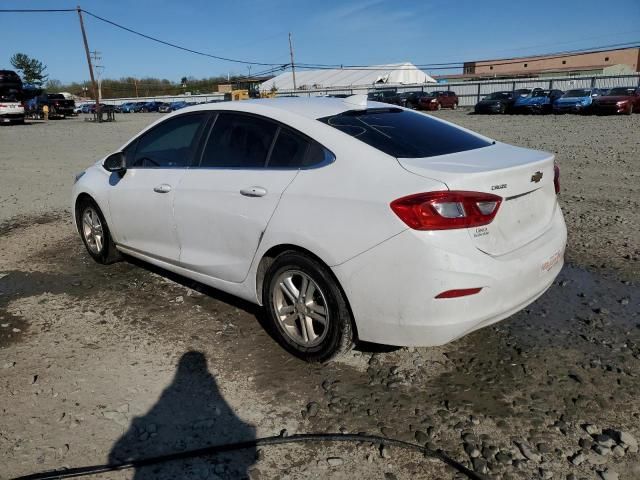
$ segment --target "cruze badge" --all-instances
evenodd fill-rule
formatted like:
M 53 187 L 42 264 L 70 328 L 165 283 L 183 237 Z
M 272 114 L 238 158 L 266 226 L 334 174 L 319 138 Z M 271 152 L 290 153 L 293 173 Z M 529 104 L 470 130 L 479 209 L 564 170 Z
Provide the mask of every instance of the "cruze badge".
M 543 176 L 543 174 L 541 171 L 537 171 L 536 173 L 531 176 L 531 182 L 539 183 Z

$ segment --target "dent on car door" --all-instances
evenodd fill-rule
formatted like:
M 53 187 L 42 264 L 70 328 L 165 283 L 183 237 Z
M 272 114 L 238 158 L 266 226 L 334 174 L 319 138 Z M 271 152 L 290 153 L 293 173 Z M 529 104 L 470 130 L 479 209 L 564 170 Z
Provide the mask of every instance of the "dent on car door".
M 109 204 L 114 233 L 117 243 L 132 250 L 166 261 L 174 262 L 178 261 L 180 248 L 173 218 L 173 205 L 175 190 L 186 170 L 192 163 L 193 155 L 207 116 L 203 113 L 178 116 L 168 119 L 144 134 L 126 148 L 127 169 L 123 176 L 114 172 L 109 179 Z
M 321 156 L 307 139 L 283 126 L 257 116 L 224 112 L 217 117 L 206 142 L 199 168 L 190 169 L 185 175 L 176 194 L 175 207 L 176 226 L 182 247 L 180 264 L 194 271 L 229 282 L 241 282 L 245 279 L 261 239 L 284 191 L 297 175 L 299 168 Z

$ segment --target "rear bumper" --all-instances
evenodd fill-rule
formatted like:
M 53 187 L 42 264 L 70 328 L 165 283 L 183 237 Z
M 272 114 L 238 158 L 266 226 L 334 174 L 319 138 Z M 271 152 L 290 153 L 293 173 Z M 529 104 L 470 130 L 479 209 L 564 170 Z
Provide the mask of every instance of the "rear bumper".
M 429 346 L 445 344 L 478 329 L 499 321 L 517 312 L 535 300 L 549 288 L 562 268 L 566 238 L 566 227 L 560 209 L 557 205 L 552 221 L 545 233 L 526 245 L 505 255 L 494 257 L 481 252 L 471 243 L 467 230 L 458 230 L 435 232 L 419 232 L 407 230 L 380 245 L 333 269 L 349 300 L 361 340 L 393 345 L 410 346 Z M 483 287 L 478 294 L 458 298 L 436 299 L 437 295 L 445 290 Z
M 627 104 L 620 106 L 614 104 L 611 105 L 595 105 L 593 110 L 597 113 L 606 113 L 610 114 L 625 113 L 629 111 L 629 105 Z
M 20 111 L 13 111 L 9 113 L 0 113 L 0 122 L 4 123 L 8 123 L 18 121 L 24 120 L 25 116 L 24 110 Z
M 491 105 L 476 105 L 474 108 L 475 113 L 499 113 L 502 106 L 495 104 Z M 509 109 L 505 107 L 505 111 Z

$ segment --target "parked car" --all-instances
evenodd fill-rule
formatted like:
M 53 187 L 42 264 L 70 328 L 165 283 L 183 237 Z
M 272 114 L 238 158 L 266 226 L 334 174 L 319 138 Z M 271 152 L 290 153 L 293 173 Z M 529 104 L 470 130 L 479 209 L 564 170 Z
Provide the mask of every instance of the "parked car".
M 85 106 L 86 104 L 88 107 L 88 103 L 83 103 L 79 104 L 75 104 L 77 105 L 74 107 L 74 113 L 76 114 L 83 113 L 83 109 Z
M 401 105 L 407 108 L 416 109 L 418 108 L 419 99 L 429 94 L 422 91 L 412 91 L 410 92 L 404 92 L 399 94 L 401 101 Z
M 190 105 L 187 102 L 183 101 L 175 101 L 177 102 L 165 103 L 159 107 L 158 111 L 164 113 L 175 111 L 186 107 Z
M 512 111 L 515 113 L 527 113 L 544 114 L 552 112 L 553 103 L 565 93 L 560 90 L 535 88 L 526 96 L 517 98 L 513 106 Z
M 581 113 L 583 114 L 590 113 L 592 109 L 593 100 L 602 94 L 601 90 L 594 88 L 587 88 L 585 89 L 573 89 L 568 91 L 553 103 L 553 112 L 557 114 L 566 113 Z
M 430 116 L 368 100 L 364 94 L 345 99 L 283 98 L 214 104 L 178 110 L 137 134 L 122 148 L 79 174 L 73 187 L 74 222 L 90 256 L 100 263 L 112 263 L 125 253 L 263 306 L 274 336 L 286 350 L 309 361 L 322 361 L 349 349 L 356 339 L 392 345 L 440 345 L 499 321 L 525 307 L 549 288 L 562 268 L 567 231 L 557 199 L 558 181 L 553 154 L 504 144 Z
M 48 101 L 49 109 L 49 118 L 55 117 L 64 118 L 67 116 L 71 116 L 74 114 L 75 104 L 74 100 L 65 98 L 64 94 L 56 93 L 51 94 L 46 95 Z
M 151 101 L 147 102 L 141 107 L 139 111 L 142 112 L 157 112 L 159 108 L 162 104 L 164 102 L 154 101 Z
M 25 110 L 23 102 L 23 87 L 20 77 L 14 71 L 8 70 L 0 70 L 0 123 L 24 123 L 25 115 Z
M 478 114 L 483 113 L 498 113 L 503 114 L 511 111 L 516 99 L 521 96 L 511 91 L 500 91 L 488 95 L 475 105 L 474 112 Z
M 593 106 L 595 113 L 601 114 L 610 113 L 625 113 L 630 115 L 634 112 L 640 112 L 640 88 L 632 87 L 617 87 L 612 89 L 606 94 L 595 99 Z
M 457 109 L 458 105 L 458 98 L 455 92 L 451 91 L 434 91 L 432 92 L 426 92 L 427 94 L 419 98 L 417 104 L 417 109 L 422 110 L 439 110 L 442 108 L 448 108 Z
M 378 90 L 380 91 L 369 92 L 367 96 L 368 100 L 390 104 L 396 105 L 400 105 L 400 98 L 398 94 L 395 90 Z

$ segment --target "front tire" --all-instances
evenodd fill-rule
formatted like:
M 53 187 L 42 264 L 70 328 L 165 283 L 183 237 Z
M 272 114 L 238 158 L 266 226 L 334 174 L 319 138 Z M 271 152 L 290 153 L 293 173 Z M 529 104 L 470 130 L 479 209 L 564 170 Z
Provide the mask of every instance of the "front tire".
M 316 259 L 298 252 L 290 251 L 282 254 L 276 258 L 266 274 L 263 284 L 263 299 L 264 307 L 275 337 L 282 347 L 297 357 L 310 362 L 324 362 L 340 354 L 348 352 L 352 347 L 354 338 L 351 315 L 344 295 L 335 279 L 328 268 Z
M 119 251 L 118 251 L 112 238 L 108 226 L 100 209 L 94 201 L 89 199 L 84 199 L 80 203 L 77 209 L 76 221 L 80 235 L 90 256 L 97 262 L 105 265 L 113 263 L 123 259 Z

